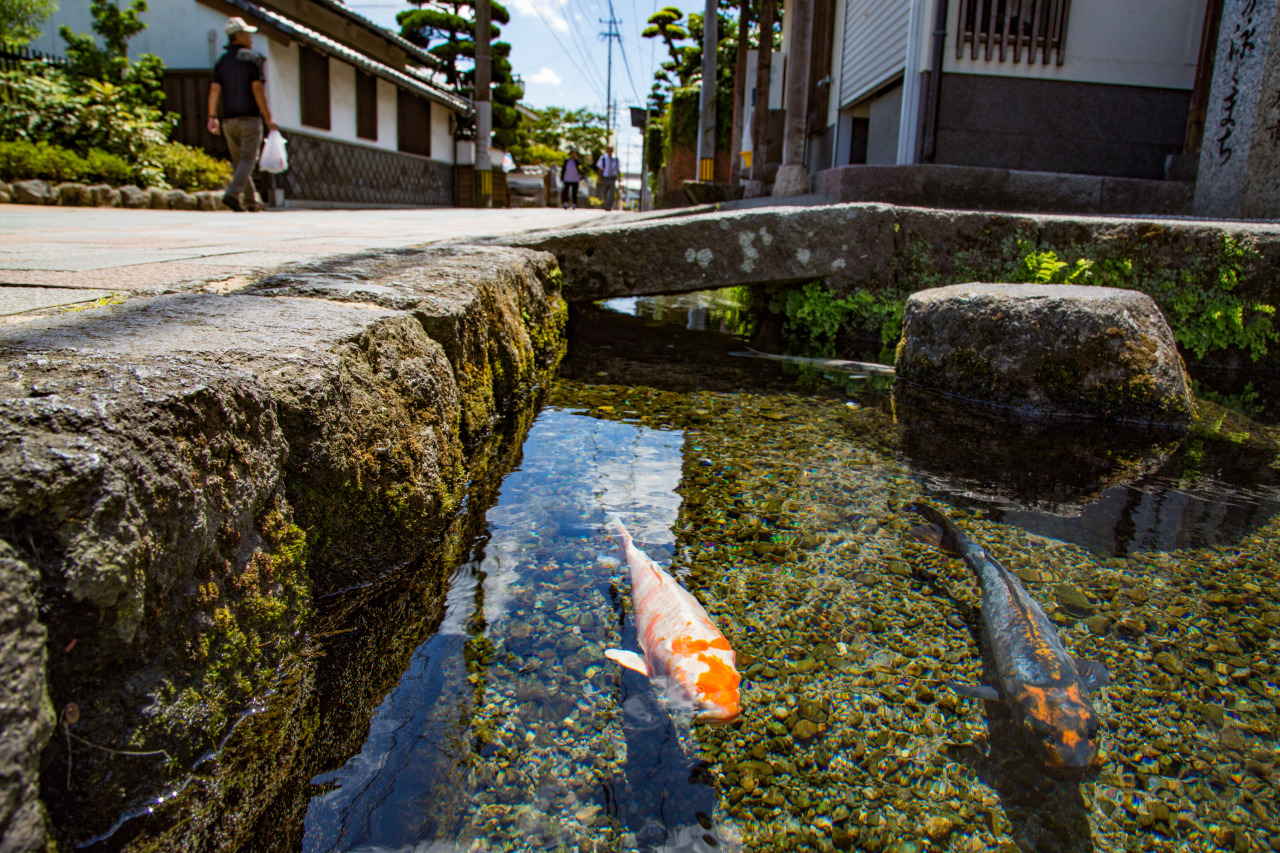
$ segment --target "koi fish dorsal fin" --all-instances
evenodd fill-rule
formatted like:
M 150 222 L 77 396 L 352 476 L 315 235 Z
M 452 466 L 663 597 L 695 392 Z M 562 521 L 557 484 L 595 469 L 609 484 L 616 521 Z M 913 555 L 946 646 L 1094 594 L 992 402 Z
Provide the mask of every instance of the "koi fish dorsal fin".
M 634 652 L 620 649 L 606 649 L 605 654 L 606 658 L 613 661 L 623 667 L 629 669 L 647 677 L 651 674 L 644 658 Z

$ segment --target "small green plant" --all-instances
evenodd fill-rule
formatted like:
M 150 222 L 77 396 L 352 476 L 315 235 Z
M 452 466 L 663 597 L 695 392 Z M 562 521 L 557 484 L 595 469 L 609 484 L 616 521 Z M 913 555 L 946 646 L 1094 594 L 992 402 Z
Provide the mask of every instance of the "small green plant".
M 113 293 L 111 296 L 103 297 L 91 302 L 68 306 L 63 306 L 60 310 L 64 313 L 71 313 L 114 305 L 123 304 L 125 300 L 125 295 Z
M 1213 350 L 1237 348 L 1247 351 L 1255 362 L 1267 355 L 1269 345 L 1280 339 L 1273 324 L 1276 309 L 1274 305 L 1241 298 L 1236 290 L 1246 264 L 1258 256 L 1251 242 L 1239 241 L 1229 235 L 1224 235 L 1216 256 L 1207 267 L 1183 269 L 1178 281 L 1165 284 L 1165 294 L 1171 315 L 1170 320 L 1179 343 L 1200 357 Z
M 1211 389 L 1198 380 L 1192 379 L 1193 395 L 1196 400 L 1207 400 L 1251 418 L 1259 418 L 1265 415 L 1267 409 L 1265 400 L 1252 382 L 1247 382 L 1239 393 L 1233 394 L 1222 393 Z
M 906 297 L 916 291 L 970 281 L 1091 285 L 1138 290 L 1152 296 L 1164 314 L 1181 348 L 1199 359 L 1214 351 L 1240 350 L 1256 361 L 1262 360 L 1280 339 L 1275 323 L 1276 306 L 1239 293 L 1240 283 L 1261 259 L 1253 239 L 1221 234 L 1213 252 L 1188 254 L 1178 266 L 1157 253 L 1146 253 L 1144 243 L 1107 238 L 1086 244 L 1050 245 L 1022 233 L 1003 240 L 998 253 L 956 252 L 947 271 L 938 269 L 929 245 L 913 235 L 894 264 L 894 285 L 872 290 L 857 290 L 842 298 L 831 293 L 819 282 L 773 292 L 768 308 L 781 315 L 795 353 L 833 357 L 851 339 L 877 333 L 887 349 L 899 339 Z
M 142 157 L 142 164 L 157 171 L 165 184 L 191 192 L 209 189 L 220 189 L 229 182 L 232 172 L 230 164 L 226 161 L 215 158 L 200 149 L 174 142 L 170 142 L 150 148 Z
M 1019 281 L 1045 283 L 1070 284 L 1087 284 L 1092 275 L 1093 261 L 1083 257 L 1077 259 L 1074 265 L 1060 259 L 1053 250 L 1039 251 L 1028 242 L 1020 242 L 1020 249 L 1025 252 L 1021 265 L 1026 276 Z
M 845 298 L 831 293 L 820 281 L 812 281 L 797 289 L 787 289 L 775 294 L 769 304 L 770 310 L 785 316 L 784 327 L 795 346 L 806 355 L 832 357 L 838 354 L 840 341 L 861 337 L 878 336 L 885 351 L 881 353 L 882 361 L 900 338 L 905 295 L 895 290 L 856 289 Z

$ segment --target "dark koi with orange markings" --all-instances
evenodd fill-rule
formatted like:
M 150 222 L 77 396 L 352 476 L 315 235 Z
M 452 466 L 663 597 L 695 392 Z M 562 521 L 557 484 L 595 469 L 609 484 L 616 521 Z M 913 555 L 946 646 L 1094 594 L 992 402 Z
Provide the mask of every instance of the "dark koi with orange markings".
M 1090 702 L 1090 693 L 1110 681 L 1110 674 L 1102 664 L 1075 658 L 1066 651 L 1052 622 L 1015 576 L 935 508 L 919 503 L 910 506 L 929 522 L 912 530 L 914 538 L 963 559 L 977 577 L 982 595 L 983 632 L 995 660 L 999 686 L 948 684 L 959 693 L 972 697 L 1005 702 L 1035 740 L 1050 768 L 1078 771 L 1092 766 L 1097 756 L 1098 718 Z
M 617 531 L 629 568 L 638 640 L 645 655 L 619 649 L 606 649 L 605 656 L 622 666 L 647 676 L 659 684 L 677 707 L 684 706 L 702 722 L 729 722 L 739 716 L 741 710 L 739 689 L 740 677 L 736 670 L 734 650 L 700 603 L 671 576 L 637 547 L 617 515 L 610 518 Z

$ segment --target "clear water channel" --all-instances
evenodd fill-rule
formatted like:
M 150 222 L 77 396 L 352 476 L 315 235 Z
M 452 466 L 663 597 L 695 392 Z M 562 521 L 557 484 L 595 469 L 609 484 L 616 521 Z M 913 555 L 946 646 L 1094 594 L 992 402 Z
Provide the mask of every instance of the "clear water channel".
M 450 576 L 444 619 L 373 713 L 363 745 L 339 766 L 313 779 L 302 839 L 303 851 L 445 851 L 1124 850 L 1280 850 L 1276 710 L 1280 599 L 1277 472 L 1269 456 L 1074 429 L 1075 440 L 904 412 L 882 382 L 850 381 L 727 354 L 742 347 L 750 313 L 727 293 L 616 302 L 574 311 L 569 356 L 528 432 L 518 466 L 503 481 L 480 538 Z M 1093 701 L 1104 722 L 1099 767 L 1077 777 L 1050 775 L 1004 708 L 959 696 L 944 682 L 983 680 L 975 586 L 962 565 L 910 539 L 914 499 L 937 505 L 1021 577 L 1077 656 L 1103 661 L 1115 678 Z M 669 712 L 648 680 L 604 659 L 607 647 L 638 650 L 625 567 L 603 524 L 609 511 L 620 513 L 641 546 L 700 599 L 732 643 L 744 679 L 744 716 L 728 726 L 692 725 Z

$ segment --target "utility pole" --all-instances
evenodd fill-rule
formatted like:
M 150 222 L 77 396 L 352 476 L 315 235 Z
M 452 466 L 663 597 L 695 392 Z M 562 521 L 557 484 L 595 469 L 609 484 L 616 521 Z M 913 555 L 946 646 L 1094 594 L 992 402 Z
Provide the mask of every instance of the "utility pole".
M 749 50 L 748 44 L 750 25 L 750 0 L 739 0 L 739 21 L 738 40 L 734 80 L 733 118 L 730 148 L 730 179 L 732 184 L 738 184 L 746 178 L 741 167 L 741 152 L 743 148 L 743 131 L 745 120 L 745 92 L 749 90 L 746 78 L 746 69 Z
M 609 19 L 600 21 L 610 27 L 600 34 L 609 45 L 609 57 L 604 74 L 604 145 L 613 145 L 613 41 L 615 37 L 620 45 L 622 41 L 622 37 L 618 30 L 618 24 L 623 23 L 613 15 L 613 0 L 609 0 Z M 602 193 L 600 199 L 604 199 L 603 181 L 602 186 L 594 188 L 596 192 Z M 620 185 L 618 192 L 623 191 Z
M 766 155 L 768 140 L 768 121 L 775 4 L 775 0 L 762 0 L 759 27 L 758 65 L 752 124 L 752 161 L 749 180 L 745 187 L 745 197 L 756 197 L 764 195 Z
M 613 41 L 617 40 L 618 44 L 622 44 L 622 33 L 618 32 L 618 24 L 623 23 L 613 15 L 613 0 L 609 0 L 609 19 L 599 21 L 609 28 L 599 35 L 609 46 L 609 57 L 604 72 L 604 121 L 609 133 L 613 134 Z
M 698 167 L 698 181 L 715 181 L 715 131 L 716 123 L 715 106 L 718 40 L 718 0 L 706 0 L 705 6 L 702 72 L 700 99 L 700 130 L 697 149 Z
M 477 207 L 488 208 L 492 203 L 492 178 L 490 148 L 492 129 L 491 76 L 490 44 L 491 38 L 491 11 L 490 0 L 479 0 L 476 5 L 475 58 L 475 89 L 473 99 L 477 114 L 477 130 L 475 171 L 477 178 Z
M 612 1 L 610 0 L 609 6 L 610 12 L 610 19 L 598 21 L 608 26 L 608 30 L 599 34 L 607 41 L 608 49 L 607 62 L 606 97 L 606 118 L 607 132 L 611 137 L 613 130 L 613 102 L 611 92 L 612 64 L 612 48 L 614 40 L 620 40 L 620 34 L 617 27 L 621 22 L 614 17 Z

